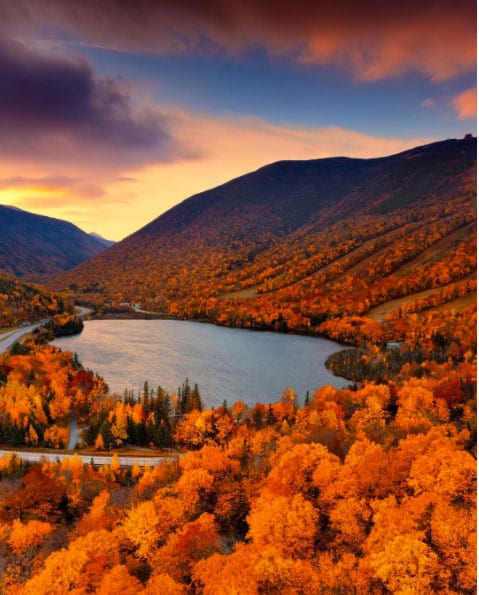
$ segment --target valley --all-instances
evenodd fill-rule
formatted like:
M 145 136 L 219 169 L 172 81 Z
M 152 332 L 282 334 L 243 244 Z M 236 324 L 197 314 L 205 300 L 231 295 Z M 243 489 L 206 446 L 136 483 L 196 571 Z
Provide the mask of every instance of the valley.
M 354 316 L 368 317 L 370 311 L 398 299 L 405 303 L 424 297 L 423 291 L 442 292 L 442 303 L 475 292 L 475 139 L 444 141 L 385 158 L 373 160 L 330 159 L 306 162 L 284 162 L 268 166 L 203 194 L 192 197 L 93 260 L 57 277 L 51 287 L 73 291 L 92 306 L 108 303 L 138 303 L 143 310 L 185 319 L 206 319 L 225 326 L 297 332 L 335 337 L 331 326 Z M 401 340 L 395 325 L 385 324 L 382 334 L 389 340 Z M 359 334 L 354 341 L 364 341 Z
M 31 0 L 0 1 L 0 595 L 476 595 L 477 589 L 477 5 L 472 0 L 292 2 L 213 0 L 194 2 Z
M 474 592 L 476 439 L 476 254 L 475 139 L 440 142 L 378 160 L 337 159 L 273 164 L 185 201 L 129 237 L 70 270 L 45 277 L 48 290 L 2 272 L 0 284 L 0 430 L 0 549 L 4 562 L 1 586 L 8 595 L 70 592 L 70 584 L 104 595 L 120 592 L 129 584 L 131 593 L 251 593 L 347 593 L 353 583 L 362 593 L 430 592 L 468 594 Z M 49 327 L 22 337 L 40 318 L 49 318 Z

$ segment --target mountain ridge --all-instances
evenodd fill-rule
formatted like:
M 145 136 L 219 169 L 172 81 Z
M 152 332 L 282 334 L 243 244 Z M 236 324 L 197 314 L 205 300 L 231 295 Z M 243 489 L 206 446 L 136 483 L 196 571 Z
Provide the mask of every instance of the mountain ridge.
M 93 300 L 141 303 L 144 309 L 181 317 L 204 318 L 220 324 L 306 332 L 317 331 L 322 320 L 344 315 L 363 315 L 382 300 L 397 298 L 398 287 L 404 282 L 409 289 L 400 287 L 405 295 L 424 290 L 421 279 L 434 286 L 433 269 L 419 256 L 437 241 L 462 228 L 458 246 L 467 252 L 467 265 L 446 282 L 458 282 L 471 272 L 472 229 L 469 224 L 475 220 L 476 139 L 468 137 L 460 140 L 452 139 L 414 148 L 395 155 L 371 159 L 330 158 L 317 160 L 276 162 L 185 200 L 94 259 L 57 278 L 55 286 L 78 290 Z M 419 259 L 412 279 L 397 281 L 393 272 L 413 257 Z M 454 260 L 453 249 L 437 257 L 441 263 Z M 349 269 L 356 290 L 343 286 Z M 234 292 L 255 288 L 247 299 Z M 339 305 L 333 294 L 342 291 L 345 304 Z M 381 253 L 385 263 L 374 257 Z
M 41 281 L 45 275 L 51 275 L 73 267 L 82 262 L 91 258 L 106 248 L 104 245 L 72 223 L 64 220 L 35 214 L 16 207 L 0 205 L 0 228 L 2 232 L 0 239 L 0 270 L 9 274 L 32 281 Z
M 195 194 L 185 199 L 164 213 L 129 236 L 134 236 L 141 232 L 155 229 L 160 221 L 170 223 L 170 219 L 187 205 L 192 210 L 192 206 L 196 207 L 203 202 L 213 199 L 213 201 L 221 200 L 224 196 L 224 192 L 246 180 L 250 180 L 254 176 L 272 175 L 273 180 L 280 174 L 285 175 L 292 166 L 306 169 L 313 168 L 319 164 L 335 168 L 350 164 L 353 168 L 366 166 L 372 168 L 396 159 L 404 158 L 409 159 L 417 157 L 426 149 L 435 156 L 440 155 L 443 151 L 434 151 L 460 143 L 466 147 L 475 145 L 475 139 L 448 139 L 444 141 L 440 141 L 406 150 L 396 154 L 372 158 L 354 158 L 342 156 L 303 160 L 281 160 L 263 166 L 251 172 L 244 174 L 213 188 Z

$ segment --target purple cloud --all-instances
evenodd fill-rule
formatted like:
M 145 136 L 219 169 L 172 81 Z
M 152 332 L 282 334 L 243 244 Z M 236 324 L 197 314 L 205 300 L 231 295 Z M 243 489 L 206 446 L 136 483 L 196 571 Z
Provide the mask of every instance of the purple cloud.
M 19 42 L 3 39 L 0 43 L 0 132 L 3 141 L 0 152 L 4 158 L 35 157 L 41 161 L 73 159 L 78 163 L 88 163 L 100 165 L 114 164 L 122 166 L 155 161 L 170 161 L 180 156 L 184 158 L 188 154 L 173 138 L 168 117 L 154 109 L 139 108 L 135 105 L 134 91 L 125 81 L 98 77 L 88 62 L 82 58 L 70 59 L 35 52 Z

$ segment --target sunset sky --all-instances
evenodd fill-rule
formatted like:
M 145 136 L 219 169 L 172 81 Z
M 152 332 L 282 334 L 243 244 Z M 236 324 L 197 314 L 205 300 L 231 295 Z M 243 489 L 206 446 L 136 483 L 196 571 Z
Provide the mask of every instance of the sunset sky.
M 476 132 L 476 0 L 315 0 L 177 0 L 173 1 L 55 0 L 0 0 L 0 203 L 71 221 L 115 241 L 127 236 L 181 200 L 271 162 L 282 159 L 305 159 L 341 155 L 359 157 L 381 156 L 435 140 Z

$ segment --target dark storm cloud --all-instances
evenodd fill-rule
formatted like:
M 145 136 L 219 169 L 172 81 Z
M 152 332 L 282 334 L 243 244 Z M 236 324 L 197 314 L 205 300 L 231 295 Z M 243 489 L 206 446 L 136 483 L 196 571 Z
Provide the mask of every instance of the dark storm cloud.
M 134 104 L 134 91 L 123 81 L 97 77 L 89 63 L 82 59 L 65 59 L 53 54 L 41 54 L 16 41 L 4 39 L 0 41 L 0 132 L 2 140 L 0 151 L 10 157 L 36 155 L 44 159 L 66 158 L 70 156 L 77 161 L 95 161 L 100 163 L 135 164 L 151 160 L 158 161 L 169 161 L 183 152 L 175 144 L 170 135 L 168 118 L 152 109 L 139 109 Z
M 291 54 L 301 61 L 316 63 L 333 63 L 352 70 L 356 77 L 366 80 L 375 80 L 411 70 L 423 72 L 433 79 L 442 80 L 475 68 L 475 44 L 476 4 L 474 0 L 337 0 L 299 0 L 295 2 L 288 0 L 137 0 L 133 2 L 125 0 L 45 0 L 38 2 L 31 0 L 0 0 L 0 10 L 5 24 L 31 34 L 32 29 L 40 36 L 54 27 L 85 43 L 121 50 L 147 52 L 226 52 L 237 54 L 258 44 L 265 47 L 273 54 Z

